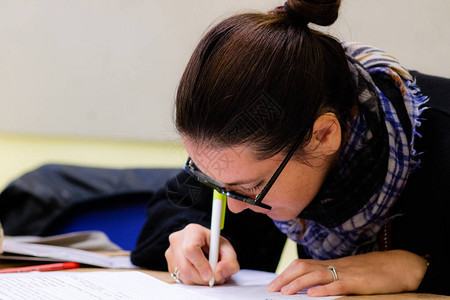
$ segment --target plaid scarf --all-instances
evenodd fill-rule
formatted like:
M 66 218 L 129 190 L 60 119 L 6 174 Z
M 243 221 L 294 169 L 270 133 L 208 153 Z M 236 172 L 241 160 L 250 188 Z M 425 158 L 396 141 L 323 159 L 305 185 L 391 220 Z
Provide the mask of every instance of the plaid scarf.
M 302 211 L 298 217 L 288 221 L 274 221 L 275 225 L 291 239 L 303 246 L 304 252 L 315 259 L 329 259 L 377 250 L 377 232 L 389 221 L 388 212 L 395 202 L 403 188 L 410 172 L 418 163 L 415 158 L 414 143 L 415 130 L 420 124 L 419 116 L 423 109 L 419 106 L 426 102 L 426 97 L 422 96 L 411 76 L 398 62 L 395 58 L 376 48 L 354 43 L 343 43 L 356 90 L 358 102 L 358 114 L 351 122 L 349 136 L 342 149 L 339 165 L 326 179 L 319 192 L 309 205 Z M 381 76 L 391 81 L 400 94 L 403 101 L 400 105 L 393 103 L 375 84 L 372 76 Z M 409 131 L 405 127 L 405 122 L 410 126 Z

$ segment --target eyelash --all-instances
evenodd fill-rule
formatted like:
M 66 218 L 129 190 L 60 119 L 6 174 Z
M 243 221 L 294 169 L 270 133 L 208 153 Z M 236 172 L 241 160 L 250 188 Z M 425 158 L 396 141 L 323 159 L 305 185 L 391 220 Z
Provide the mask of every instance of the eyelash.
M 261 182 L 256 185 L 256 186 L 249 188 L 242 187 L 242 189 L 246 192 L 254 192 L 258 189 L 263 185 L 263 182 Z

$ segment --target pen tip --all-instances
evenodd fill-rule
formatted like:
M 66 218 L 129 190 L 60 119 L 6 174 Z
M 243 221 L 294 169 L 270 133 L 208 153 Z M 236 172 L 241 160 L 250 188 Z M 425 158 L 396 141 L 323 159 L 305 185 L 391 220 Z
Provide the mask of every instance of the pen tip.
M 214 286 L 214 277 L 212 277 L 209 282 L 209 286 L 212 287 Z

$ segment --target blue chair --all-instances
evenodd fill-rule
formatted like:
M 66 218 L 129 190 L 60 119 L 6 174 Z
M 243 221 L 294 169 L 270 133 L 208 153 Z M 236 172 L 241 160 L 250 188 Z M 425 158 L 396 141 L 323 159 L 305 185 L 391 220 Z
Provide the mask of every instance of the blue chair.
M 43 166 L 22 176 L 10 183 L 0 195 L 0 219 L 6 235 L 16 236 L 21 235 L 29 235 L 46 236 L 77 231 L 92 230 L 99 230 L 105 232 L 111 240 L 125 250 L 132 250 L 146 218 L 146 204 L 155 191 L 165 186 L 166 181 L 173 177 L 181 169 L 110 169 L 52 164 Z

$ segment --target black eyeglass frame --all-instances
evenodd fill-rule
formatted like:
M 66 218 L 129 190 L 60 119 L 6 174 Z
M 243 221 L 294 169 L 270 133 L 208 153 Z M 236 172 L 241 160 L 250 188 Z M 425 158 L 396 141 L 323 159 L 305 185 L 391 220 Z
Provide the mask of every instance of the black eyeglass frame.
M 189 156 L 183 168 L 187 173 L 203 184 L 218 191 L 220 193 L 229 197 L 249 204 L 254 205 L 270 210 L 272 208 L 268 205 L 262 203 L 262 201 L 274 183 L 285 167 L 300 145 L 302 141 L 300 138 L 294 145 L 285 158 L 274 173 L 271 178 L 260 193 L 254 198 L 249 197 L 236 192 L 231 191 L 227 191 L 223 184 L 211 178 L 202 172 L 195 164 Z

